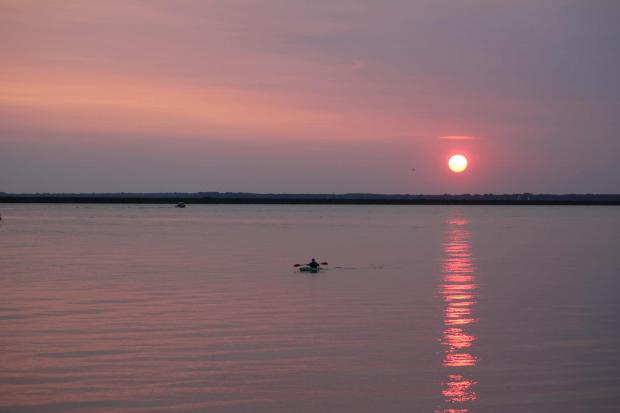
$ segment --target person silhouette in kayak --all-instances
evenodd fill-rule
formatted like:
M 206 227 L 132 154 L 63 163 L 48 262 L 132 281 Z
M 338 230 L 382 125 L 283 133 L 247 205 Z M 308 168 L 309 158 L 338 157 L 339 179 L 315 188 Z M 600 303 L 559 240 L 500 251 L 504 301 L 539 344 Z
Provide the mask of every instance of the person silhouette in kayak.
M 317 262 L 316 262 L 315 258 L 312 258 L 311 262 L 307 264 L 310 267 L 314 269 L 321 267 L 319 266 L 321 265 Z

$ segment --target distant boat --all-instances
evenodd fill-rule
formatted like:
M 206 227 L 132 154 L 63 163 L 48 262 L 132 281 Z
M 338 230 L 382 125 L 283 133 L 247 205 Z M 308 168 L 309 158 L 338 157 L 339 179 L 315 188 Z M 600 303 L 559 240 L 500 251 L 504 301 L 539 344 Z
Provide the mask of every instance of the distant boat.
M 175 207 L 180 208 L 185 208 L 186 206 L 187 205 L 183 202 L 178 202 L 180 203 L 177 203 Z

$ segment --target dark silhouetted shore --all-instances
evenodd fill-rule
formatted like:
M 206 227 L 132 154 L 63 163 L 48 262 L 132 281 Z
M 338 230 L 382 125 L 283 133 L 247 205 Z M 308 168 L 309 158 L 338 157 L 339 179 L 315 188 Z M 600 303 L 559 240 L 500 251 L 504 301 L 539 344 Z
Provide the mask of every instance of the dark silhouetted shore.
M 88 204 L 175 204 L 181 202 L 188 204 L 298 204 L 321 205 L 620 205 L 620 194 L 468 194 L 454 195 L 450 194 L 436 195 L 376 194 L 355 193 L 347 194 L 272 194 L 238 193 L 202 192 L 198 193 L 104 193 L 76 194 L 72 193 L 58 194 L 16 194 L 0 193 L 0 203 L 65 203 Z

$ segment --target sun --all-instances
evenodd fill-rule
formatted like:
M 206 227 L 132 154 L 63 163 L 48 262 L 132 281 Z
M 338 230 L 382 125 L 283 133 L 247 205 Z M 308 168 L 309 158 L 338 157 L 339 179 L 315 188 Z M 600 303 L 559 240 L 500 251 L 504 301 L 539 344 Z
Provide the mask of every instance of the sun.
M 450 170 L 456 173 L 460 173 L 466 170 L 468 163 L 467 158 L 464 156 L 460 154 L 455 154 L 450 157 L 448 162 L 448 166 Z

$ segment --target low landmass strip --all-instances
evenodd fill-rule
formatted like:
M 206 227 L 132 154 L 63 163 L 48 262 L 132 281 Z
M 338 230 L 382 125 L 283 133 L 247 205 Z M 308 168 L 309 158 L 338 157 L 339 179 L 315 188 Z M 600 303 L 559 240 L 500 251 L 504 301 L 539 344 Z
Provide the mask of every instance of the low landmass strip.
M 347 205 L 450 205 L 458 204 L 465 205 L 620 205 L 620 194 L 535 194 L 531 193 L 509 194 L 453 194 L 429 195 L 352 193 L 344 194 L 268 194 L 233 192 L 163 193 L 50 193 L 16 194 L 0 192 L 0 203 L 113 203 L 144 204 L 176 204 L 182 202 L 188 204 L 304 204 Z

